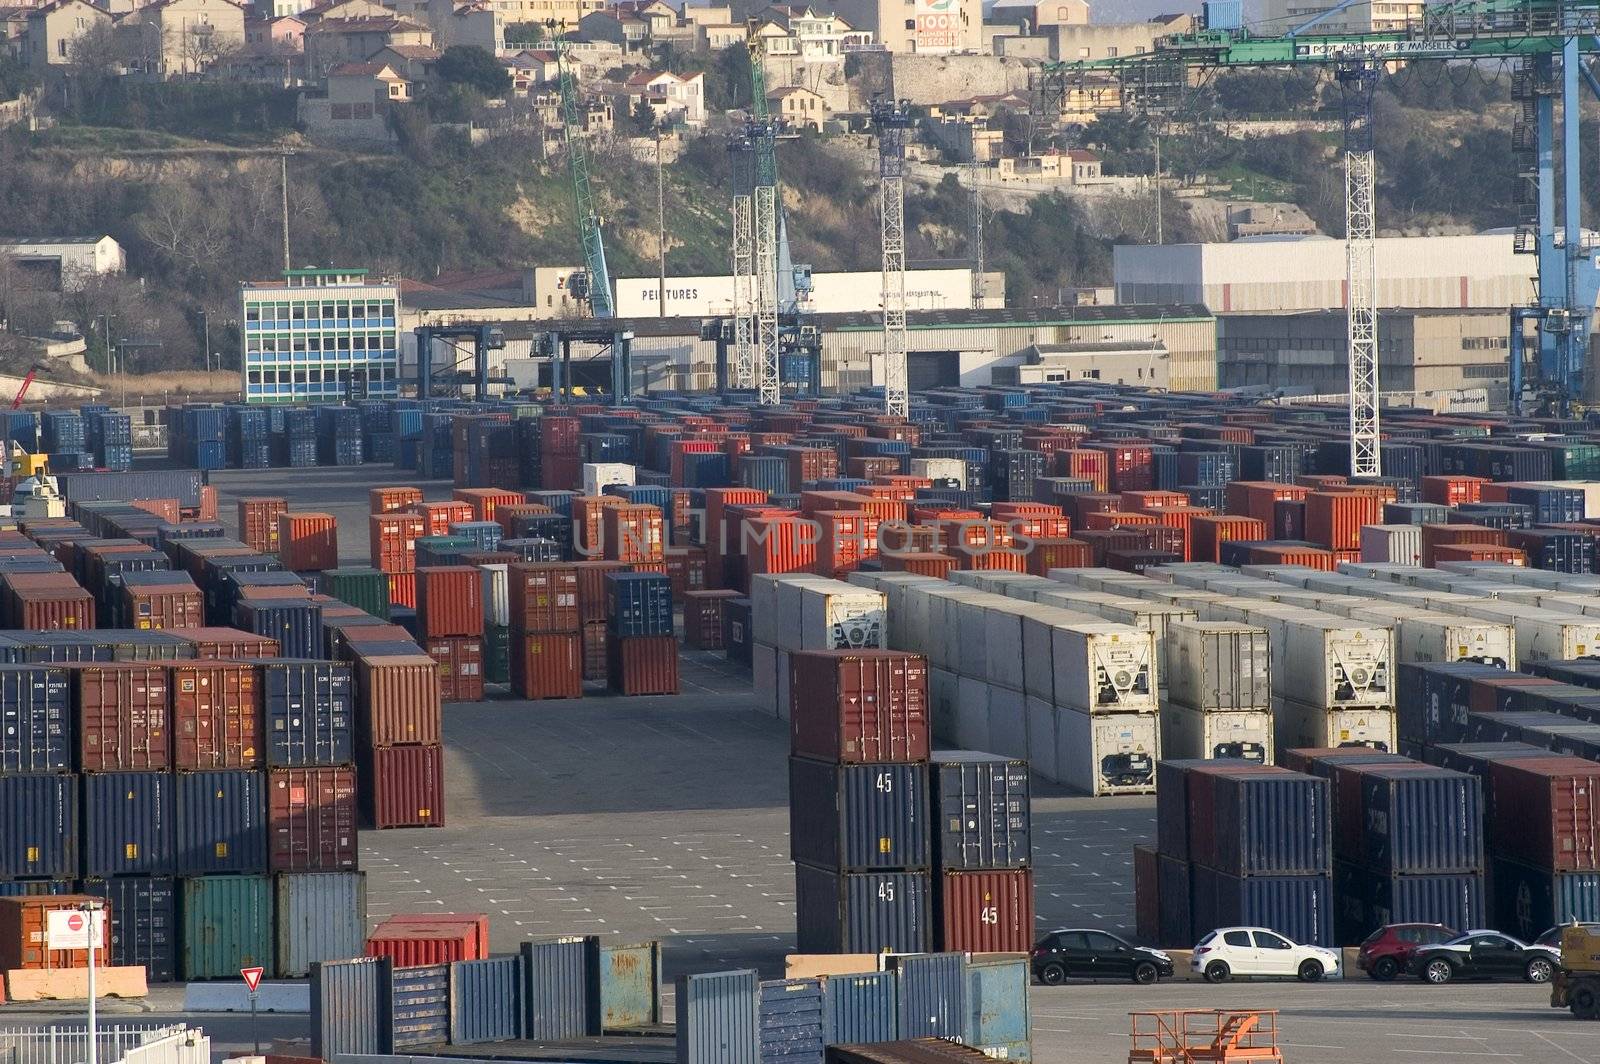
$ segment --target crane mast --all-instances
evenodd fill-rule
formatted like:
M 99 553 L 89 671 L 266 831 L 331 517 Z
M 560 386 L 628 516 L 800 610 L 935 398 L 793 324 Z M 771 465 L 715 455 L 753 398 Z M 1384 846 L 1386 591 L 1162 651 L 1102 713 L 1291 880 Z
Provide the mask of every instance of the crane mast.
M 611 318 L 614 311 L 600 219 L 594 205 L 586 138 L 581 129 L 580 103 L 575 79 L 572 73 L 565 41 L 555 22 L 546 23 L 553 37 L 558 66 L 563 120 L 563 134 L 574 195 L 577 219 L 587 275 L 588 301 L 594 317 Z
M 751 206 L 752 257 L 754 261 L 754 366 L 759 405 L 777 405 L 780 399 L 778 306 L 778 232 L 776 126 L 768 111 L 766 99 L 763 42 L 752 26 L 747 43 L 750 61 L 752 93 L 751 138 L 755 161 Z
M 733 174 L 732 235 L 731 261 L 734 290 L 732 313 L 735 354 L 731 386 L 744 391 L 755 387 L 755 265 L 753 241 L 753 201 L 749 154 L 751 146 L 748 141 L 740 141 L 729 148 Z
M 882 249 L 882 307 L 885 407 L 885 414 L 903 418 L 909 416 L 909 388 L 907 358 L 906 247 L 904 219 L 904 172 L 906 135 L 912 123 L 909 110 L 905 102 L 874 101 L 871 114 L 879 139 L 879 189 Z
M 1350 476 L 1357 477 L 1381 477 L 1381 452 L 1375 208 L 1375 155 L 1372 133 L 1372 100 L 1381 74 L 1375 64 L 1360 62 L 1342 65 L 1336 74 L 1344 96 L 1344 157 L 1346 204 L 1347 336 L 1349 362 Z

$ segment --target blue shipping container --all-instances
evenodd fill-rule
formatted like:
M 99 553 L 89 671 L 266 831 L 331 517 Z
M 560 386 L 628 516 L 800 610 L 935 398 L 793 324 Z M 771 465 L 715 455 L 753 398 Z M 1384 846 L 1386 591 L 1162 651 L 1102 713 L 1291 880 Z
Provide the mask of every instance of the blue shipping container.
M 155 983 L 174 982 L 178 974 L 177 952 L 178 936 L 175 880 L 165 877 L 124 877 L 111 879 L 84 881 L 82 892 L 108 899 L 111 913 L 111 963 L 118 966 L 141 966 L 146 968 L 148 981 Z
M 184 772 L 176 774 L 175 821 L 175 869 L 181 876 L 228 872 L 247 873 L 264 872 L 267 868 L 267 838 L 263 776 L 258 772 L 239 770 Z
M 393 1052 L 416 1046 L 444 1044 L 448 1041 L 450 1029 L 450 984 L 449 965 L 412 966 L 392 969 L 390 1007 Z
M 310 975 L 310 1051 L 316 1057 L 327 1060 L 341 1054 L 382 1054 L 393 1050 L 390 1008 L 392 963 L 388 958 L 364 958 L 322 962 L 312 965 Z
M 1362 820 L 1361 838 L 1367 848 L 1359 860 L 1382 875 L 1411 874 L 1482 873 L 1485 859 L 1481 785 L 1475 776 L 1435 767 L 1424 769 L 1411 765 L 1394 768 L 1375 765 L 1360 772 Z
M 524 1030 L 523 981 L 520 955 L 454 962 L 450 966 L 450 1044 L 461 1045 L 521 1039 Z
M 1333 914 L 1334 904 L 1331 875 L 1270 876 L 1266 875 L 1243 877 L 1233 876 L 1199 865 L 1193 865 L 1191 879 L 1192 917 L 1195 930 L 1202 933 L 1214 928 L 1232 926 L 1257 926 L 1272 929 L 1298 943 L 1325 946 L 1334 945 Z
M 79 875 L 78 829 L 78 777 L 73 775 L 37 775 L 33 776 L 0 776 L 0 878 L 69 879 Z
M 1196 942 L 1192 903 L 1192 865 L 1184 860 L 1172 858 L 1163 853 L 1157 856 L 1157 896 L 1159 900 L 1158 939 L 1153 945 L 1168 948 L 1190 948 Z
M 1016 1061 L 1032 1061 L 1029 996 L 1032 974 L 1029 960 L 1024 957 L 973 959 L 966 964 L 966 1017 L 963 1041 L 993 1058 Z
M 1432 875 L 1378 875 L 1361 866 L 1336 861 L 1334 872 L 1336 903 L 1335 929 L 1339 942 L 1359 942 L 1382 926 L 1397 923 L 1435 923 L 1461 930 L 1493 926 L 1486 904 L 1486 885 L 1483 873 Z
M 961 1038 L 967 1023 L 965 957 L 962 953 L 937 953 L 892 958 L 899 975 L 899 1022 L 901 1038 Z
M 0 665 L 0 773 L 64 772 L 72 767 L 72 723 L 66 670 L 61 668 L 38 665 Z
M 1206 773 L 1203 779 L 1190 778 L 1188 791 L 1191 822 L 1210 816 L 1212 823 L 1210 852 L 1195 852 L 1192 859 L 1233 875 L 1290 875 L 1326 873 L 1331 867 L 1329 790 L 1327 780 L 1297 773 L 1231 776 L 1223 773 Z M 1196 794 L 1209 795 L 1211 801 L 1203 806 L 1196 801 Z
M 910 869 L 926 867 L 929 861 L 928 766 L 923 764 L 841 764 L 796 757 L 790 759 L 791 858 L 798 862 L 835 870 Z
M 141 876 L 167 875 L 175 871 L 174 840 L 173 777 L 167 773 L 146 772 L 103 773 L 83 776 L 84 813 L 82 842 L 84 874 L 91 877 L 128 875 Z
M 672 595 L 670 578 L 666 574 L 615 572 L 606 574 L 607 614 L 610 632 L 621 637 L 671 635 L 674 630 Z
M 520 953 L 521 963 L 524 1037 L 534 1040 L 572 1039 L 600 1033 L 597 994 L 590 991 L 598 990 L 599 936 L 583 936 L 522 942 Z
M 252 600 L 247 597 L 240 600 L 235 608 L 235 627 L 278 640 L 281 655 L 285 657 L 316 659 L 322 652 L 324 637 L 320 606 L 314 602 L 281 600 Z
M 259 663 L 266 729 L 266 760 L 269 767 L 333 766 L 353 764 L 354 684 L 350 666 L 323 661 L 272 660 Z
M 1027 867 L 1031 859 L 1029 768 L 1027 762 L 972 751 L 943 751 L 933 754 L 931 768 L 933 845 L 937 869 L 998 869 Z
M 598 1005 L 600 1029 L 591 1029 L 589 1033 L 598 1034 L 603 1030 L 624 1030 L 663 1023 L 662 1002 L 662 962 L 661 943 L 655 939 L 643 943 L 600 947 L 598 969 Z
M 917 953 L 926 949 L 930 940 L 930 881 L 927 872 L 887 872 L 845 873 L 799 864 L 795 865 L 798 948 L 802 953 Z
M 758 997 L 758 974 L 751 970 L 680 976 L 676 988 L 676 1031 L 678 1064 L 760 1064 Z
M 760 1064 L 822 1064 L 825 1051 L 825 1004 L 822 980 L 813 978 L 762 982 L 759 991 Z
M 897 1040 L 900 1036 L 898 1017 L 898 974 L 893 971 L 877 972 L 829 977 L 826 983 L 827 1039 L 829 1045 L 846 1044 L 864 1044 Z
M 1493 926 L 1529 942 L 1552 926 L 1573 921 L 1600 922 L 1600 871 L 1560 873 L 1534 868 L 1515 862 L 1496 859 L 1491 866 L 1491 889 L 1495 914 Z

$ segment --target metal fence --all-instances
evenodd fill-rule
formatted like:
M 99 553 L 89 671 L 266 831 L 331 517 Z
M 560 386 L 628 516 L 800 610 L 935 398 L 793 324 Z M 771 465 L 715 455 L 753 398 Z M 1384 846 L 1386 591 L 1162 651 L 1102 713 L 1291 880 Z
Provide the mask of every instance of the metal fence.
M 130 1024 L 98 1027 L 95 1038 L 96 1059 L 104 1064 L 203 1064 L 210 1059 L 208 1041 L 203 1034 L 180 1025 Z M 83 1064 L 88 1058 L 89 1043 L 86 1026 L 79 1024 L 21 1028 L 0 1028 L 0 1064 Z M 205 1047 L 200 1055 L 179 1055 L 178 1050 L 188 1051 L 190 1042 Z

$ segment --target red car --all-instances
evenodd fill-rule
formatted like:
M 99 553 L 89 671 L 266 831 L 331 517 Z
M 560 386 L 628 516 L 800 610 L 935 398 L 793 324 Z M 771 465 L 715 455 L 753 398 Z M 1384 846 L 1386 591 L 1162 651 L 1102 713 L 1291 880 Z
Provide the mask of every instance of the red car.
M 1388 924 L 1374 932 L 1360 945 L 1356 966 L 1376 981 L 1389 981 L 1405 970 L 1413 953 L 1421 947 L 1439 944 L 1458 937 L 1460 933 L 1444 925 L 1421 923 Z

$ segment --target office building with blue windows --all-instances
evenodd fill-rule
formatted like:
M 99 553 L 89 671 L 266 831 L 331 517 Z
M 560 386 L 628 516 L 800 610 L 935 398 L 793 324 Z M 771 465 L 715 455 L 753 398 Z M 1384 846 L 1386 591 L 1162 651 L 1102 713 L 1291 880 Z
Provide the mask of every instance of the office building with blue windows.
M 352 398 L 397 396 L 400 370 L 397 322 L 399 292 L 396 284 L 368 281 L 366 269 L 286 269 L 280 281 L 241 284 L 240 297 L 243 329 L 242 390 L 247 403 L 342 402 Z

